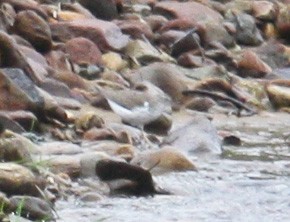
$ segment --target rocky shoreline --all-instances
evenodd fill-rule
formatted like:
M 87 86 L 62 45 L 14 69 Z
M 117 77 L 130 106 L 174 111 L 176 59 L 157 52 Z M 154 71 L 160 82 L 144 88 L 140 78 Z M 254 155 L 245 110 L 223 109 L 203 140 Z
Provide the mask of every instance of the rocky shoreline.
M 114 195 L 142 196 L 159 194 L 172 195 L 171 191 L 160 187 L 154 181 L 154 176 L 163 175 L 170 172 L 198 171 L 199 167 L 191 157 L 197 157 L 201 160 L 226 154 L 222 144 L 240 145 L 240 138 L 229 131 L 221 130 L 215 122 L 218 115 L 257 118 L 263 113 L 285 112 L 286 117 L 290 111 L 290 4 L 289 0 L 273 1 L 250 1 L 244 0 L 212 1 L 102 0 L 57 1 L 41 0 L 2 0 L 0 14 L 0 100 L 0 221 L 58 220 L 54 206 L 56 201 L 72 197 L 85 201 L 97 201 L 105 196 Z M 112 108 L 112 104 L 116 104 L 117 109 Z

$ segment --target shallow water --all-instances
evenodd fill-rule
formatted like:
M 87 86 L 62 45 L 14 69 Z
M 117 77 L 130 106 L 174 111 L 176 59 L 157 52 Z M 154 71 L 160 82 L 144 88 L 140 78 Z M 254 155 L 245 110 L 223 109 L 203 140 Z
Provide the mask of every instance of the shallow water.
M 191 157 L 199 168 L 198 172 L 173 173 L 156 177 L 155 180 L 158 185 L 174 193 L 174 195 L 157 195 L 153 197 L 106 197 L 99 201 L 91 203 L 79 202 L 73 199 L 66 201 L 58 201 L 56 206 L 60 218 L 56 221 L 124 221 L 128 222 L 133 221 L 212 221 L 290 221 L 290 157 L 289 152 L 290 136 L 289 132 L 290 122 L 290 115 L 284 114 L 277 114 L 238 119 L 234 117 L 215 117 L 214 123 L 220 131 L 230 132 L 242 139 L 242 146 L 227 146 L 223 149 L 231 151 L 222 157 L 201 158 Z

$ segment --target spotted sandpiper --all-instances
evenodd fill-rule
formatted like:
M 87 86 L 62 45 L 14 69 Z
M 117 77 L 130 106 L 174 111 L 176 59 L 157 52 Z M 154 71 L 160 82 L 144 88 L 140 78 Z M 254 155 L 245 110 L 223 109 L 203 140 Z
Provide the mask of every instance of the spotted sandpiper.
M 165 94 L 162 90 L 152 84 L 148 82 L 143 82 L 140 84 L 144 87 L 141 91 L 139 90 L 127 89 L 119 91 L 107 91 L 103 90 L 101 91 L 113 111 L 121 117 L 122 121 L 131 125 L 137 127 L 143 131 L 145 125 L 159 118 L 165 113 L 171 113 L 171 101 L 170 97 Z

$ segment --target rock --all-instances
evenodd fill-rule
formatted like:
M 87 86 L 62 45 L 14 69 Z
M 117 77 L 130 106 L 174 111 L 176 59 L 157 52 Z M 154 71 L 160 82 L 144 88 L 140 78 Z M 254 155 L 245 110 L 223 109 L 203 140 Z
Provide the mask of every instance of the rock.
M 290 90 L 289 85 L 290 87 L 290 81 L 288 80 L 275 80 L 266 85 L 266 91 L 270 100 L 270 101 L 274 107 L 275 108 L 277 109 L 290 106 Z
M 73 144 L 69 142 L 61 142 L 56 141 L 52 142 L 46 142 L 42 144 L 40 144 L 38 149 L 40 154 L 43 155 L 48 155 L 46 156 L 53 155 L 74 155 L 82 153 L 82 151 L 81 147 L 75 144 Z
M 221 22 L 223 18 L 220 14 L 215 11 L 207 6 L 200 3 L 194 2 L 178 2 L 166 1 L 164 2 L 160 2 L 155 5 L 154 10 L 155 14 L 160 14 L 170 18 L 182 18 L 190 20 L 197 22 L 202 21 L 207 21 L 217 23 Z
M 53 213 L 52 208 L 49 203 L 41 199 L 36 197 L 26 196 L 14 196 L 9 199 L 11 203 L 11 210 L 16 212 L 20 205 L 22 206 L 20 214 L 23 216 L 33 220 L 43 220 L 43 218 L 46 218 L 46 220 L 52 220 L 54 217 Z
M 104 152 L 96 151 L 98 152 L 93 152 L 87 153 L 82 155 L 80 161 L 80 175 L 84 177 L 91 177 L 96 176 L 96 164 L 100 161 L 105 159 L 111 159 L 111 157 L 105 153 Z
M 257 56 L 253 51 L 249 50 L 245 50 L 242 54 L 240 59 L 237 61 L 238 73 L 240 76 L 244 77 L 248 77 L 261 78 L 265 76 L 267 74 L 271 73 L 272 71 L 271 67 L 270 67 Z
M 144 36 L 149 40 L 153 40 L 154 36 L 154 35 L 149 25 L 143 21 L 137 20 L 117 20 L 119 21 L 115 22 L 122 31 L 124 33 L 130 36 L 131 38 L 136 39 L 143 39 L 143 35 Z
M 37 149 L 34 144 L 24 137 L 23 137 L 12 132 L 6 130 L 1 136 L 0 141 L 0 160 L 6 162 L 12 161 L 16 162 L 17 161 L 23 163 L 31 162 L 32 161 L 31 154 L 34 150 L 34 153 Z
M 234 16 L 234 20 L 236 25 L 236 31 L 237 29 L 236 35 L 236 39 L 238 43 L 245 45 L 255 46 L 259 45 L 263 42 L 263 38 L 259 30 L 256 26 L 255 21 L 253 17 L 247 14 L 239 14 Z
M 184 151 L 188 152 L 193 155 L 196 155 L 219 154 L 221 153 L 221 144 L 219 139 L 215 128 L 212 124 L 205 116 L 197 115 L 187 124 L 179 128 L 172 131 L 168 136 L 164 138 L 163 144 L 169 144 L 175 147 L 178 147 Z
M 52 34 L 53 38 L 60 41 L 65 42 L 75 37 L 84 37 L 91 40 L 93 42 L 103 51 L 114 50 L 120 50 L 124 48 L 128 44 L 128 40 L 129 40 L 128 36 L 123 34 L 119 28 L 114 23 L 100 20 L 98 19 L 81 19 L 83 20 L 78 20 L 67 22 L 59 22 L 51 25 Z
M 115 71 L 113 71 L 107 70 L 109 71 L 105 71 L 101 74 L 101 78 L 106 81 L 110 81 L 124 87 L 129 87 L 130 85 L 128 81 L 124 79 L 122 75 L 119 75 L 121 74 Z M 126 64 L 122 64 L 125 66 L 126 65 L 127 67 L 127 62 Z M 118 69 L 120 68 L 114 67 Z M 123 59 L 122 61 L 124 61 Z M 121 66 L 121 63 L 120 64 Z
M 175 57 L 177 57 L 181 54 L 189 51 L 197 49 L 199 50 L 201 46 L 199 45 L 201 45 L 199 37 L 195 32 L 195 30 L 191 31 L 189 31 L 185 36 L 173 43 L 172 47 L 171 48 L 171 55 Z
M 99 201 L 103 199 L 103 196 L 96 192 L 86 192 L 88 193 L 83 193 L 85 194 L 81 195 L 79 199 L 84 202 L 95 202 Z
M 102 58 L 104 67 L 105 67 L 111 70 L 116 71 L 120 71 L 124 68 L 125 68 L 127 64 L 125 60 L 123 60 L 120 54 L 113 52 L 109 52 L 104 54 L 103 53 Z
M 54 69 L 53 75 L 57 75 L 58 72 L 56 71 L 64 71 L 68 72 L 72 71 L 72 67 L 70 63 L 69 62 L 67 54 L 64 51 L 60 50 L 52 50 L 44 55 L 50 67 Z
M 38 2 L 34 0 L 24 0 L 26 1 L 18 0 L 5 0 L 2 2 L 5 2 L 11 4 L 15 10 L 16 11 L 20 11 L 31 10 L 35 12 L 40 16 L 43 18 L 47 18 L 47 14 L 40 6 L 39 2 Z
M 44 185 L 44 183 L 43 179 L 39 178 L 36 177 L 29 169 L 18 164 L 12 163 L 0 163 L 0 190 L 8 195 L 13 195 L 17 194 L 22 195 L 28 195 L 39 196 L 39 192 L 37 188 L 36 189 L 36 185 L 42 189 Z
M 138 154 L 132 159 L 131 164 L 140 166 L 145 169 L 149 170 L 153 175 L 155 175 L 172 172 L 177 171 L 184 171 L 197 170 L 196 167 L 188 157 L 182 153 L 177 149 L 169 146 L 165 146 L 160 149 L 161 150 L 153 151 L 142 152 Z
M 127 163 L 109 160 L 100 160 L 96 165 L 96 173 L 101 180 L 105 181 L 109 181 L 119 179 L 125 179 L 130 181 L 125 184 L 113 188 L 111 185 L 111 193 L 122 193 L 134 195 L 139 196 L 144 196 L 156 194 L 161 192 L 157 191 L 153 182 L 152 176 L 149 171 L 145 170 L 140 167 L 131 165 Z M 165 193 L 167 192 L 162 192 Z
M 184 53 L 180 56 L 178 57 L 178 61 L 177 59 L 179 65 L 190 68 L 196 68 L 204 66 L 213 66 L 217 64 L 212 60 L 207 58 L 205 58 L 205 60 L 200 56 L 196 56 L 190 53 L 190 52 L 188 53 Z
M 290 9 L 290 5 L 288 4 L 289 5 L 282 6 L 279 10 L 278 16 L 276 21 L 276 25 L 278 30 L 278 32 L 281 36 L 289 41 L 290 25 L 290 12 L 289 14 Z
M 173 61 L 173 60 L 168 54 L 159 51 L 150 44 L 140 40 L 134 40 L 136 41 L 131 41 L 127 46 L 125 50 L 125 54 L 133 59 L 137 60 L 139 64 L 146 64 L 155 62 L 168 61 Z
M 2 83 L 4 83 L 0 89 L 1 98 L 2 102 L 1 101 L 0 109 L 9 110 L 15 110 L 28 109 L 37 113 L 40 109 L 41 110 L 44 103 L 43 99 L 39 93 L 38 93 L 34 84 L 25 74 L 21 69 L 6 68 L 0 70 L 0 78 Z
M 187 88 L 186 83 L 185 85 L 186 79 L 184 74 L 180 68 L 172 64 L 164 63 L 154 63 L 149 65 L 128 73 L 124 76 L 131 82 L 135 83 L 139 81 L 144 80 L 148 81 L 160 88 L 164 92 L 170 96 L 174 103 L 174 106 L 179 106 L 182 102 L 183 96 L 181 92 Z
M 12 37 L 5 33 L 1 31 L 0 32 L 0 51 L 1 49 L 2 56 L 0 61 L 1 67 L 6 67 L 17 68 L 22 69 L 26 76 L 27 75 L 34 83 L 38 84 L 44 80 L 45 76 L 41 75 L 42 74 L 37 72 L 39 71 L 33 69 L 30 65 L 28 61 L 28 58 L 24 55 L 16 42 Z
M 277 8 L 276 8 L 274 3 L 267 1 L 253 1 L 252 6 L 253 13 L 254 17 L 259 19 L 262 20 L 270 21 L 274 21 L 277 16 Z
M 22 11 L 18 13 L 15 19 L 14 25 L 13 26 L 17 34 L 18 34 L 31 43 L 38 51 L 42 51 L 42 52 L 50 50 L 52 46 L 52 40 L 50 28 L 46 21 L 35 12 L 30 10 L 26 10 L 28 11 Z
M 144 19 L 150 27 L 153 32 L 154 32 L 161 28 L 164 24 L 168 22 L 168 21 L 164 16 L 158 15 L 150 15 L 144 18 Z
M 102 55 L 98 47 L 91 41 L 85 38 L 81 37 L 77 37 L 70 40 L 66 42 L 65 47 L 65 52 L 69 54 L 69 59 L 74 63 L 81 65 L 98 65 L 102 64 Z
M 68 175 L 69 175 L 69 177 L 75 178 L 80 176 L 80 161 L 79 163 L 80 157 L 76 155 L 66 155 L 62 154 L 60 155 L 56 155 L 52 157 L 54 158 L 48 157 L 47 164 L 47 166 L 51 172 L 56 174 L 60 173 L 64 173 Z
M 100 19 L 107 20 L 111 20 L 117 18 L 118 14 L 116 2 L 115 0 L 79 0 L 79 3 L 89 10 L 93 15 Z
M 162 114 L 159 118 L 154 121 L 153 121 L 150 123 L 145 125 L 144 129 L 148 132 L 160 135 L 167 135 L 167 134 L 171 128 L 172 127 L 172 123 L 173 121 L 170 115 L 164 114 Z
M 5 31 L 6 33 L 9 30 L 11 30 L 11 26 L 12 27 L 15 20 L 16 14 L 15 10 L 14 9 L 11 4 L 7 3 L 2 3 L 1 6 L 2 10 L 0 14 L 0 29 Z
M 75 123 L 75 128 L 77 132 L 82 132 L 90 129 L 94 127 L 99 128 L 103 127 L 105 123 L 103 119 L 94 112 L 92 111 L 87 111 L 89 112 L 80 113 L 80 115 L 76 118 Z

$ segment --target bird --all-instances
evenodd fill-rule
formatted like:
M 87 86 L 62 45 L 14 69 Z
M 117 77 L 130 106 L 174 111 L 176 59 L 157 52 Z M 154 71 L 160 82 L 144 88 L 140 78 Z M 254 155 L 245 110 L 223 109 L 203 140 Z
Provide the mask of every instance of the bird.
M 137 89 L 125 89 L 120 91 L 118 90 L 101 90 L 101 92 L 105 98 L 113 112 L 121 117 L 122 121 L 143 131 L 145 125 L 159 118 L 165 113 L 171 113 L 171 101 L 170 97 L 166 94 L 159 88 L 151 83 L 144 81 L 138 85 Z

